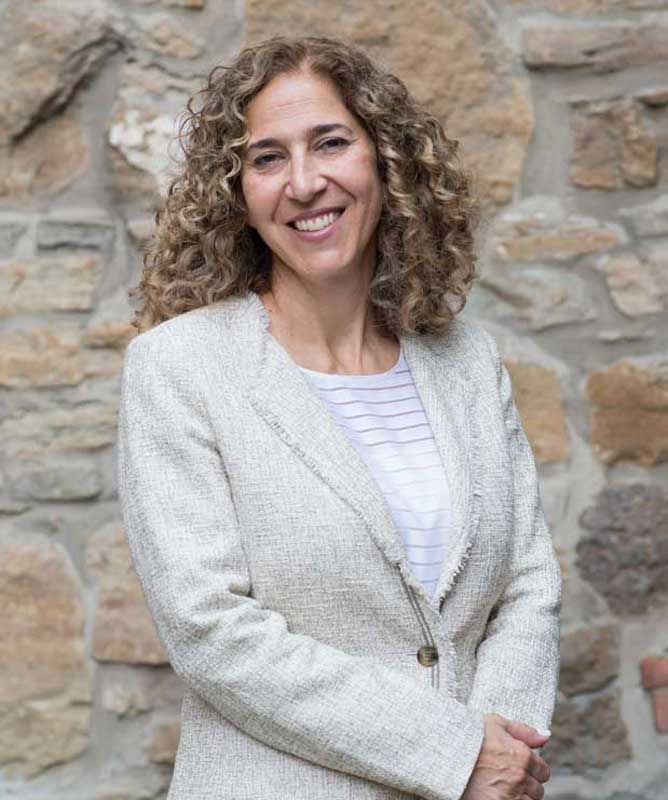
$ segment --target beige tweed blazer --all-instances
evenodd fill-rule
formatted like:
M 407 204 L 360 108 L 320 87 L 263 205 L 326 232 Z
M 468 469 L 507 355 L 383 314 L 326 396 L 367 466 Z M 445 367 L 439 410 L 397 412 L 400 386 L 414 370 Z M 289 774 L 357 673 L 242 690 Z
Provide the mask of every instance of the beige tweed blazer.
M 546 729 L 550 724 L 557 692 L 561 574 L 541 507 L 533 457 L 513 403 L 510 380 L 491 336 L 478 326 L 457 318 L 446 334 L 404 335 L 401 342 L 449 478 L 454 518 L 449 548 L 433 600 L 412 573 L 384 497 L 353 446 L 281 344 L 269 332 L 269 319 L 257 294 L 249 293 L 177 316 L 132 339 L 125 353 L 118 430 L 118 482 L 122 513 L 134 563 L 155 623 L 174 669 L 185 683 L 181 738 L 168 800 L 459 800 L 483 745 L 484 713 L 493 711 Z

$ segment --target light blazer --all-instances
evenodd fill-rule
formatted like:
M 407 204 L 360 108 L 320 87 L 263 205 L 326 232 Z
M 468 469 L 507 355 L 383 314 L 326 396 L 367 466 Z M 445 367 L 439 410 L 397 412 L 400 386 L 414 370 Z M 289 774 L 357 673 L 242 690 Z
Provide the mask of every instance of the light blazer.
M 450 480 L 454 519 L 446 557 L 433 602 L 412 573 L 385 499 L 360 457 L 308 381 L 269 330 L 269 319 L 258 296 L 251 293 L 179 315 L 132 339 L 125 353 L 118 432 L 118 483 L 123 518 L 134 562 L 156 626 L 173 666 L 185 683 L 181 738 L 168 800 L 398 800 L 416 796 L 433 800 L 459 800 L 483 743 L 483 713 L 492 711 L 544 728 L 550 725 L 557 689 L 561 575 L 541 509 L 534 460 L 512 400 L 510 380 L 489 333 L 457 318 L 446 335 L 404 335 L 400 340 Z

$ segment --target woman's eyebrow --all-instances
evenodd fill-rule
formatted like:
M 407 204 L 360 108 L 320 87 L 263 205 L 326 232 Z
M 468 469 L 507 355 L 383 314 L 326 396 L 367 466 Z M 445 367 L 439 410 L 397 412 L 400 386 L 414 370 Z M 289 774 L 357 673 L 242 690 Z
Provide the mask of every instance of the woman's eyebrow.
M 309 138 L 313 138 L 333 131 L 339 129 L 343 129 L 352 135 L 352 130 L 347 126 L 341 123 L 326 123 L 313 126 L 308 132 Z M 278 139 L 269 137 L 259 140 L 247 146 L 246 152 L 262 148 L 279 146 L 281 144 Z

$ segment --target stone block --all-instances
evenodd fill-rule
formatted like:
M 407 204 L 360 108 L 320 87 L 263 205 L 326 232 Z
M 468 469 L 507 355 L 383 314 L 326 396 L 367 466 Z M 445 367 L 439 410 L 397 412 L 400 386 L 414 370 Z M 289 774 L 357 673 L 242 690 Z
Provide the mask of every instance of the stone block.
M 582 578 L 590 583 L 607 602 L 611 610 L 620 617 L 632 617 L 668 607 L 668 490 L 658 485 L 650 484 L 620 484 L 609 485 L 599 493 L 594 504 L 581 515 L 580 522 L 585 531 L 576 548 L 577 557 L 576 566 Z
M 2 56 L 2 77 L 0 83 L 0 147 L 12 143 L 36 124 L 66 106 L 81 83 L 95 74 L 105 60 L 120 47 L 120 40 L 114 35 L 108 5 L 98 0 L 90 0 L 84 4 L 74 0 L 32 0 L 27 4 L 18 0 L 8 0 L 3 6 L 2 25 L 0 29 L 0 52 Z
M 43 249 L 68 248 L 76 249 L 83 248 L 97 250 L 105 249 L 111 246 L 115 237 L 115 225 L 111 219 L 89 217 L 85 212 L 75 213 L 68 217 L 43 218 L 38 221 L 36 231 L 36 243 L 38 248 Z
M 599 622 L 581 627 L 564 634 L 561 639 L 560 690 L 568 697 L 581 693 L 598 690 L 605 687 L 619 674 L 619 629 L 617 624 L 610 622 Z
M 573 113 L 574 150 L 571 157 L 570 176 L 572 182 L 581 188 L 596 189 L 646 188 L 655 185 L 659 180 L 659 139 L 653 127 L 643 113 L 641 104 L 630 98 L 615 98 L 609 100 L 579 101 L 572 103 Z
M 632 67 L 638 67 L 659 63 L 665 59 L 668 48 L 668 26 L 658 22 L 651 25 L 646 24 L 562 25 L 549 27 L 533 26 L 524 30 L 522 40 L 522 54 L 525 65 L 530 69 L 585 69 L 595 73 L 609 73 Z
M 41 195 L 48 195 L 65 189 L 88 171 L 90 164 L 90 148 L 85 132 L 78 121 L 65 113 L 51 118 L 34 128 L 15 143 L 0 148 L 0 199 L 7 199 L 24 204 Z
M 513 383 L 514 399 L 521 417 L 524 429 L 531 444 L 535 459 L 539 463 L 550 463 L 568 460 L 570 452 L 570 444 L 558 378 L 555 371 L 540 365 L 506 359 L 505 363 Z
M 606 691 L 600 694 L 560 700 L 557 704 L 551 725 L 552 736 L 542 750 L 542 754 L 552 770 L 561 773 L 596 778 L 604 769 L 616 766 L 632 757 L 627 728 L 621 716 L 620 705 L 621 691 L 616 689 Z
M 91 679 L 84 647 L 84 616 L 79 587 L 71 562 L 61 546 L 46 542 L 5 542 L 0 545 L 0 628 L 4 644 L 0 651 L 0 764 L 7 765 L 7 775 L 33 776 L 50 766 L 71 760 L 84 751 L 88 745 L 91 693 Z
M 628 461 L 644 465 L 652 465 L 668 459 L 668 354 L 659 354 L 647 357 L 626 358 L 602 370 L 591 372 L 586 383 L 586 394 L 593 407 L 590 420 L 590 436 L 594 452 L 606 464 Z
M 103 262 L 98 255 L 54 255 L 21 261 L 10 261 L 5 263 L 0 271 L 0 317 L 16 314 L 26 314 L 56 311 L 88 311 L 92 309 L 96 290 L 103 273 Z
M 622 209 L 618 212 L 620 217 L 627 221 L 635 234 L 640 237 L 661 236 L 668 236 L 668 194 L 663 194 L 654 201 L 629 208 Z
M 628 253 L 604 257 L 598 262 L 597 267 L 605 276 L 608 289 L 615 305 L 625 316 L 636 317 L 668 311 L 668 248 L 651 251 L 644 256 Z
M 90 540 L 86 552 L 87 568 L 99 580 L 99 591 L 93 633 L 93 655 L 99 661 L 117 661 L 126 663 L 155 665 L 168 663 L 168 658 L 158 637 L 146 606 L 140 584 L 133 567 L 123 530 L 116 525 L 110 525 L 94 533 Z

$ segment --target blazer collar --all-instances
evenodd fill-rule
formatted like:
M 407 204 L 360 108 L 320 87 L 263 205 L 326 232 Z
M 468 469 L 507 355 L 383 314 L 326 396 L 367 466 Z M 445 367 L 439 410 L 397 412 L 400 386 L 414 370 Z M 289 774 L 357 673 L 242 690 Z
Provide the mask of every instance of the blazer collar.
M 469 385 L 460 362 L 448 349 L 449 335 L 401 335 L 401 345 L 441 456 L 449 483 L 452 506 L 452 526 L 447 543 L 445 560 L 433 599 L 428 596 L 423 585 L 412 573 L 399 533 L 382 492 L 363 461 L 308 380 L 278 341 L 269 331 L 269 317 L 258 295 L 249 291 L 240 301 L 241 317 L 237 320 L 245 329 L 238 341 L 243 343 L 243 351 L 237 354 L 244 362 L 246 381 L 241 391 L 255 411 L 300 459 L 352 508 L 387 559 L 401 570 L 406 580 L 432 608 L 439 611 L 439 601 L 451 587 L 469 552 L 474 534 L 475 467 L 476 439 L 471 429 Z

